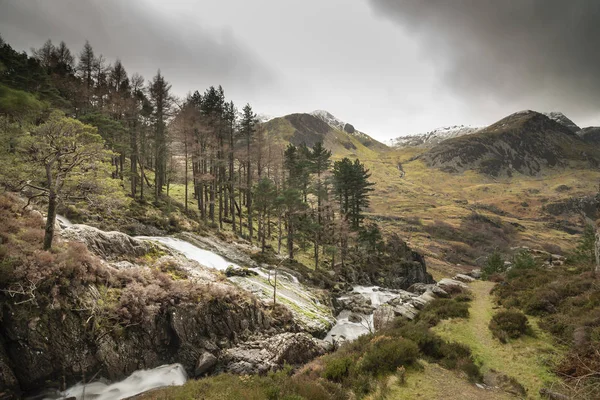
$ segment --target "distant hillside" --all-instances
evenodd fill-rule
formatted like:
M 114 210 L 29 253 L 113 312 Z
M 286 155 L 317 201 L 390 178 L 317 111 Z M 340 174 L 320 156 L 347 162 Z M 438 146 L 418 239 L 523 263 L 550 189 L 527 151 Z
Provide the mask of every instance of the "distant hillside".
M 572 129 L 543 114 L 532 111 L 523 111 L 511 115 L 486 128 L 480 130 L 473 134 L 449 139 L 435 146 L 421 157 L 429 166 L 452 172 L 461 172 L 467 170 L 475 170 L 492 176 L 511 175 L 514 171 L 527 175 L 537 175 L 546 167 L 560 167 L 575 163 L 586 166 L 597 165 L 600 155 L 598 148 L 589 146 L 574 133 Z
M 473 127 L 462 125 L 442 127 L 426 133 L 403 136 L 390 140 L 386 143 L 391 147 L 398 148 L 413 147 L 430 148 L 448 139 L 475 133 L 482 127 Z
M 600 145 L 600 127 L 586 127 L 577 132 L 577 135 L 585 142 L 591 144 Z
M 268 136 L 277 138 L 283 141 L 298 145 L 305 143 L 310 148 L 320 141 L 336 155 L 344 156 L 349 155 L 354 155 L 358 157 L 373 156 L 378 152 L 389 149 L 385 145 L 365 134 L 354 129 L 350 124 L 344 123 L 325 111 L 320 115 L 303 113 L 293 114 L 282 117 L 274 118 L 264 123 L 263 126 Z

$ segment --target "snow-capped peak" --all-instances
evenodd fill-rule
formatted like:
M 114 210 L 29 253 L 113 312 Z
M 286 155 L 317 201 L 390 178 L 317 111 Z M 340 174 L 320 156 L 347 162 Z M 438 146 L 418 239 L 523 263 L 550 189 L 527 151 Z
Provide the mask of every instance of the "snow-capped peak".
M 575 133 L 581 130 L 582 129 L 578 126 L 571 120 L 562 113 L 560 112 L 544 112 L 542 114 L 553 120 L 558 123 L 566 127 Z
M 403 136 L 393 139 L 388 140 L 385 144 L 392 147 L 402 148 L 403 147 L 431 147 L 441 142 L 451 138 L 462 136 L 474 133 L 481 129 L 481 127 L 476 127 L 460 125 L 441 127 L 425 133 Z
M 310 113 L 310 114 L 322 120 L 332 127 L 340 130 L 344 130 L 345 125 L 346 127 L 346 122 L 341 120 L 337 118 L 327 111 L 323 110 L 316 110 Z
M 257 120 L 261 123 L 265 123 L 277 117 L 271 115 L 265 114 L 258 114 L 257 116 Z

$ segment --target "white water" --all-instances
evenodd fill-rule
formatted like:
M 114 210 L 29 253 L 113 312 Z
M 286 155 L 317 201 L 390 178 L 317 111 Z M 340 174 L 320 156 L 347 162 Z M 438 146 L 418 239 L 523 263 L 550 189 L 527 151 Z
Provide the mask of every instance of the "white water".
M 189 259 L 194 260 L 207 267 L 223 271 L 227 269 L 227 267 L 232 266 L 235 268 L 240 268 L 240 266 L 227 260 L 219 255 L 207 250 L 198 247 L 186 241 L 171 237 L 148 237 L 140 236 L 135 238 L 137 239 L 153 241 L 161 243 L 171 248 L 180 252 Z
M 94 382 L 87 384 L 78 384 L 59 394 L 58 399 L 65 399 L 74 397 L 78 400 L 119 400 L 134 396 L 153 389 L 169 386 L 180 386 L 186 383 L 187 377 L 183 366 L 179 364 L 172 364 L 170 365 L 165 365 L 149 370 L 140 370 L 133 373 L 128 377 L 122 381 L 111 384 L 107 384 L 100 382 Z
M 56 219 L 62 227 L 69 227 L 74 225 L 65 217 L 61 215 L 56 215 Z
M 357 314 L 362 319 L 358 322 L 351 322 L 349 318 L 352 312 L 344 309 L 336 318 L 336 323 L 333 328 L 329 331 L 325 339 L 326 341 L 333 342 L 352 341 L 365 334 L 370 333 L 373 329 L 373 313 L 367 315 L 361 314 Z M 401 296 L 405 291 L 395 292 L 387 291 L 376 286 L 354 286 L 352 293 L 359 293 L 364 297 L 371 300 L 371 304 L 375 307 L 379 307 L 380 305 L 388 302 L 391 300 Z M 339 299 L 344 299 L 344 295 Z

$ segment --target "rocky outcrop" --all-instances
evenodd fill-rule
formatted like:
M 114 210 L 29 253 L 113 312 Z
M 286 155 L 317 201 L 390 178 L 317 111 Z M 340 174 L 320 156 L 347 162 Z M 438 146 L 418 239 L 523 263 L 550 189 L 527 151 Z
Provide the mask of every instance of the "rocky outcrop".
M 68 240 L 78 241 L 84 243 L 90 251 L 107 260 L 119 258 L 126 256 L 133 257 L 137 257 L 145 255 L 154 249 L 154 245 L 149 242 L 135 239 L 130 236 L 120 232 L 106 232 L 96 228 L 86 225 L 73 225 L 62 230 L 61 236 Z
M 392 289 L 400 289 L 405 290 L 416 283 L 420 283 L 431 284 L 435 283 L 433 277 L 427 272 L 426 265 L 424 258 L 421 254 L 411 250 L 404 242 L 400 243 L 401 249 L 398 253 L 393 256 L 389 256 L 385 263 L 376 265 L 368 263 L 361 266 L 346 265 L 341 271 L 341 276 L 349 283 L 367 286 L 376 285 Z
M 248 374 L 265 373 L 271 370 L 278 369 L 284 364 L 295 365 L 303 364 L 311 360 L 316 357 L 325 353 L 326 348 L 325 344 L 305 333 L 293 333 L 288 332 L 266 338 L 261 338 L 254 341 L 244 343 L 239 346 L 225 350 L 222 358 L 223 368 L 225 371 L 237 374 Z
M 11 365 L 12 364 L 6 353 L 4 344 L 0 336 L 0 399 L 7 399 L 16 398 L 20 393 L 20 387 L 16 377 L 13 372 Z
M 205 303 L 172 305 L 161 310 L 151 319 L 131 326 L 109 325 L 111 321 L 94 318 L 87 313 L 67 310 L 39 310 L 33 313 L 17 306 L 5 306 L 0 334 L 5 340 L 7 357 L 12 368 L 5 370 L 6 361 L 0 351 L 0 370 L 3 380 L 9 383 L 14 380 L 10 373 L 11 369 L 24 392 L 29 392 L 54 386 L 58 390 L 64 381 L 69 385 L 85 377 L 97 376 L 115 380 L 121 379 L 136 370 L 177 362 L 182 364 L 191 377 L 208 372 L 210 361 L 207 352 L 219 357 L 224 350 L 241 342 L 258 332 L 277 332 L 285 329 L 279 322 L 271 317 L 258 302 L 241 303 L 224 299 L 215 299 Z

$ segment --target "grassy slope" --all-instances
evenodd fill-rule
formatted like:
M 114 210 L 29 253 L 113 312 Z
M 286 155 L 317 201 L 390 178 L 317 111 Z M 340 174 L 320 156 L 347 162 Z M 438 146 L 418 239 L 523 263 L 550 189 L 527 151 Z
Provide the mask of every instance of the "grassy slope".
M 512 399 L 513 397 L 501 391 L 482 390 L 470 383 L 457 373 L 452 371 L 448 371 L 437 364 L 432 364 L 422 361 L 423 371 L 409 373 L 404 384 L 400 385 L 397 377 L 390 378 L 391 391 L 387 399 L 393 400 L 433 399 L 442 400 L 446 399 L 451 400 L 457 399 L 472 400 L 479 400 L 483 398 L 491 400 Z
M 552 339 L 537 327 L 536 321 L 530 318 L 530 322 L 537 337 L 526 337 L 512 341 L 506 344 L 501 344 L 497 339 L 493 338 L 488 325 L 494 313 L 494 306 L 490 292 L 495 283 L 479 281 L 471 284 L 474 297 L 470 310 L 470 319 L 444 320 L 433 330 L 447 340 L 457 341 L 470 347 L 477 362 L 481 364 L 484 373 L 492 369 L 515 378 L 526 388 L 529 397 L 536 398 L 540 388 L 557 381 L 557 377 L 548 370 L 549 363 L 556 357 L 559 350 L 550 344 Z
M 462 221 L 471 214 L 475 205 L 495 206 L 507 215 L 501 216 L 478 208 L 478 213 L 509 223 L 518 223 L 526 228 L 514 234 L 513 244 L 541 247 L 544 243 L 552 243 L 566 250 L 573 247 L 576 237 L 565 232 L 548 228 L 547 223 L 553 219 L 542 213 L 543 204 L 577 196 L 588 195 L 597 192 L 597 183 L 600 179 L 600 172 L 587 169 L 546 170 L 542 176 L 532 177 L 517 174 L 512 178 L 493 178 L 470 171 L 460 174 L 451 174 L 427 167 L 422 161 L 412 159 L 424 150 L 418 149 L 403 149 L 384 153 L 375 158 L 361 158 L 372 172 L 372 179 L 376 184 L 371 201 L 370 216 L 379 219 L 385 228 L 401 233 L 415 247 L 436 260 L 431 267 L 442 273 L 454 272 L 455 266 L 446 262 L 445 255 L 453 243 L 429 235 L 422 227 L 438 221 L 443 221 L 459 228 Z M 561 185 L 567 185 L 572 189 L 561 193 L 555 189 Z M 397 166 L 400 162 L 406 174 L 402 178 Z M 570 223 L 580 224 L 578 218 L 572 217 Z M 390 216 L 397 217 L 394 221 L 389 221 Z

